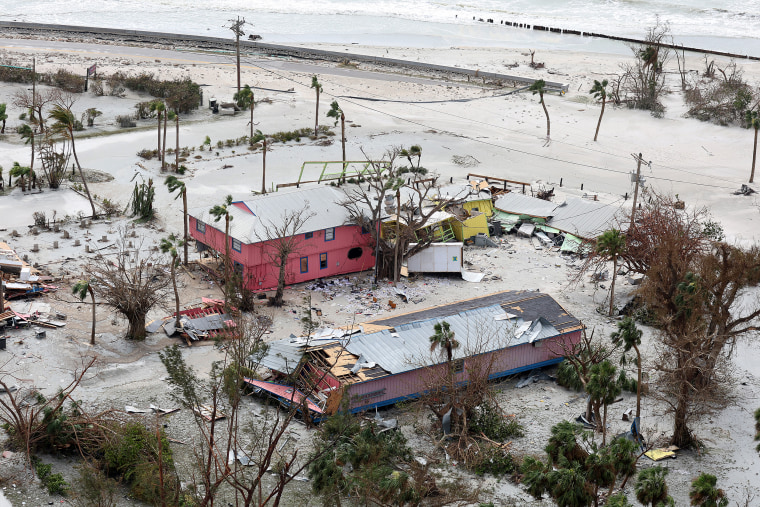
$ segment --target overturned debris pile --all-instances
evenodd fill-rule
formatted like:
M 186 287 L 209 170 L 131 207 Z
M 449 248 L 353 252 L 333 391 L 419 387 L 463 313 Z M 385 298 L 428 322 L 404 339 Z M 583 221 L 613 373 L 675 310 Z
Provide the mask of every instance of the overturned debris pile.
M 200 306 L 187 309 L 179 312 L 179 319 L 176 313 L 164 318 L 153 321 L 146 326 L 146 332 L 153 333 L 163 329 L 169 337 L 179 334 L 186 342 L 188 346 L 194 341 L 224 337 L 235 336 L 234 329 L 236 325 L 233 319 L 225 310 L 223 301 L 215 299 L 203 298 Z M 177 319 L 180 323 L 177 327 Z

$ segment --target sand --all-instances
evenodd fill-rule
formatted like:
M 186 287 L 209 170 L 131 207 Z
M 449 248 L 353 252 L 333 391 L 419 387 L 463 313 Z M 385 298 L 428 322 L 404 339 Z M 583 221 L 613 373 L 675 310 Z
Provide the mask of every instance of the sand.
M 457 47 L 437 49 L 321 45 L 326 49 L 387 56 L 566 82 L 570 92 L 545 96 L 552 123 L 552 139 L 547 142 L 545 117 L 536 97 L 526 93 L 509 95 L 476 82 L 442 81 L 389 69 L 249 57 L 243 59 L 243 82 L 259 87 L 255 116 L 256 128 L 268 133 L 314 126 L 314 91 L 308 88 L 315 73 L 325 89 L 320 100 L 320 124 L 333 125 L 325 115 L 331 100 L 338 100 L 346 115 L 348 159 L 378 158 L 392 146 L 419 144 L 423 148 L 422 164 L 447 179 L 463 180 L 467 172 L 533 182 L 533 188 L 556 187 L 557 201 L 594 193 L 602 202 L 628 204 L 623 195 L 633 193 L 629 173 L 636 168 L 631 154 L 640 152 L 652 165 L 643 169 L 647 188 L 677 195 L 690 206 L 707 206 L 732 243 L 751 244 L 760 238 L 758 199 L 731 195 L 748 178 L 752 154 L 752 132 L 736 127 L 722 127 L 683 118 L 684 109 L 672 63 L 667 69 L 670 89 L 665 117 L 657 120 L 645 112 L 607 107 L 597 143 L 592 140 L 600 109 L 587 94 L 594 80 L 612 77 L 628 56 L 541 50 L 536 56 L 546 69 L 531 70 L 526 50 Z M 66 287 L 87 270 L 84 245 L 109 246 L 128 219 L 116 219 L 81 229 L 76 216 L 89 210 L 87 201 L 69 189 L 25 195 L 18 189 L 0 199 L 0 237 L 52 275 L 64 277 L 61 291 L 46 302 L 71 316 L 65 329 L 49 333 L 45 342 L 26 337 L 24 345 L 8 350 L 18 358 L 22 351 L 39 358 L 19 365 L 19 376 L 31 379 L 44 390 L 52 390 L 67 380 L 81 355 L 98 354 L 100 375 L 82 386 L 77 397 L 99 407 L 169 403 L 164 371 L 155 352 L 172 341 L 156 334 L 140 345 L 121 340 L 126 323 L 99 309 L 97 346 L 88 347 L 89 306 L 73 302 Z M 480 285 L 441 276 L 402 281 L 403 289 L 419 296 L 417 301 L 396 309 L 401 312 L 456 300 L 465 292 L 530 289 L 549 293 L 597 333 L 608 335 L 616 323 L 596 313 L 608 291 L 587 281 L 571 287 L 578 263 L 534 246 L 527 240 L 510 237 L 498 249 L 469 249 L 464 258 L 488 275 Z M 204 97 L 229 101 L 235 89 L 234 63 L 229 56 L 150 48 L 132 48 L 86 42 L 0 39 L 1 56 L 27 62 L 34 56 L 41 71 L 67 67 L 81 69 L 97 61 L 99 72 L 153 72 L 169 77 L 189 77 L 203 85 Z M 698 428 L 707 445 L 707 454 L 681 453 L 676 461 L 669 461 L 671 490 L 679 506 L 688 502 L 688 483 L 703 470 L 719 475 L 719 484 L 738 502 L 745 484 L 754 482 L 759 470 L 752 440 L 752 417 L 760 390 L 757 347 L 741 341 L 735 358 L 738 402 Z M 91 192 L 126 206 L 136 173 L 162 187 L 159 162 L 139 159 L 138 150 L 156 147 L 156 122 L 140 121 L 136 129 L 123 130 L 115 125 L 115 116 L 133 111 L 134 103 L 150 99 L 129 92 L 122 98 L 83 95 L 74 107 L 75 113 L 94 106 L 105 113 L 77 138 L 77 150 L 84 169 L 109 173 L 114 180 L 90 185 Z M 201 152 L 197 149 L 208 135 L 213 144 L 247 134 L 249 116 L 221 117 L 204 108 L 180 120 L 180 145 L 197 147 L 188 161 L 187 185 L 191 208 L 217 205 L 228 193 L 241 200 L 261 187 L 261 155 L 236 146 Z M 513 445 L 525 453 L 540 453 L 551 425 L 580 412 L 576 394 L 544 381 L 518 391 L 511 382 L 498 386 L 501 403 L 524 422 L 529 432 Z M 340 143 L 335 139 L 324 147 L 307 141 L 273 146 L 267 157 L 267 186 L 295 181 L 305 160 L 340 160 Z M 370 319 L 344 283 L 331 293 L 315 292 L 315 302 L 323 311 L 324 326 Z M 155 196 L 159 219 L 151 226 L 137 228 L 147 248 L 181 227 L 181 205 L 161 187 Z M 288 291 L 286 308 L 274 313 L 273 340 L 300 330 L 293 312 L 310 286 L 305 284 Z M 32 211 L 45 211 L 48 217 L 69 218 L 70 239 L 62 240 L 62 233 L 28 234 Z M 647 399 L 644 404 L 643 428 L 652 439 L 667 435 L 670 426 L 662 407 Z M 505 481 L 484 480 L 480 485 L 493 492 L 494 502 L 528 504 L 528 495 Z M 28 160 L 30 150 L 12 133 L 0 138 L 0 166 Z M 200 296 L 219 296 L 218 288 L 196 274 L 195 280 L 183 275 L 183 305 L 199 301 Z M 207 346 L 184 352 L 199 371 L 206 371 L 213 356 Z M 169 430 L 177 438 L 191 438 L 192 424 L 187 414 L 172 419 Z M 632 402 L 628 395 L 613 411 L 612 433 L 627 429 L 618 416 Z M 749 83 L 759 81 L 760 66 L 741 63 Z M 0 97 L 9 103 L 18 86 L 0 83 Z M 456 165 L 453 156 L 471 156 L 479 163 L 470 169 Z M 10 106 L 6 133 L 14 131 L 20 111 Z M 623 280 L 618 285 L 618 299 L 624 303 L 633 288 Z M 347 285 L 370 287 L 370 276 L 351 276 Z M 688 69 L 699 72 L 702 65 L 699 55 L 688 55 Z M 418 434 L 405 430 L 418 450 L 426 445 Z M 188 450 L 176 449 L 180 466 L 188 466 Z M 648 367 L 652 365 L 652 332 L 647 330 Z M 154 310 L 150 318 L 166 315 L 171 307 Z M 174 127 L 168 126 L 169 146 L 174 146 Z M 411 415 L 401 413 L 402 420 L 411 423 Z

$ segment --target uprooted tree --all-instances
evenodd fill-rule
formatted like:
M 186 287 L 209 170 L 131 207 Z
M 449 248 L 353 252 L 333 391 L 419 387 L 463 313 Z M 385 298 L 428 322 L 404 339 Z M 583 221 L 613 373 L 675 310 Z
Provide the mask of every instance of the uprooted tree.
M 377 251 L 376 266 L 378 277 L 397 280 L 403 260 L 425 249 L 433 242 L 441 238 L 442 226 L 433 220 L 435 214 L 445 208 L 450 202 L 440 200 L 431 201 L 439 192 L 436 185 L 436 177 L 426 178 L 427 170 L 418 164 L 402 165 L 403 153 L 421 153 L 421 149 L 414 151 L 396 147 L 387 151 L 382 161 L 369 161 L 369 172 L 357 185 L 345 188 L 346 198 L 341 204 L 348 212 L 352 223 L 360 226 L 371 235 Z M 391 215 L 388 221 L 383 219 Z
M 90 281 L 96 288 L 103 302 L 128 320 L 127 339 L 143 340 L 146 334 L 145 321 L 148 312 L 158 304 L 169 300 L 168 295 L 173 280 L 161 269 L 162 264 L 160 257 L 152 252 L 145 253 L 147 248 L 143 249 L 140 243 L 131 248 L 123 230 L 116 242 L 116 252 L 98 253 L 90 263 Z
M 637 211 L 635 223 L 627 232 L 627 247 L 623 258 L 630 270 L 647 275 L 638 291 L 658 330 L 659 343 L 656 367 L 659 373 L 657 391 L 669 407 L 675 418 L 671 443 L 680 447 L 688 447 L 696 442 L 691 427 L 695 421 L 725 405 L 729 399 L 729 373 L 726 367 L 737 339 L 758 330 L 757 320 L 760 316 L 760 304 L 748 293 L 760 280 L 760 247 L 741 248 L 724 242 L 704 209 L 683 210 L 675 209 L 673 199 L 655 195 L 645 209 Z

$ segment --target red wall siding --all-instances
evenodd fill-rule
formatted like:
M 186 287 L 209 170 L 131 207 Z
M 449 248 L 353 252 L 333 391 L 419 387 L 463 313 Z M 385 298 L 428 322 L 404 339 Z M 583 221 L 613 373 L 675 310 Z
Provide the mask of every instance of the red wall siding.
M 362 234 L 359 226 L 348 225 L 335 228 L 334 240 L 325 241 L 325 230 L 314 231 L 312 238 L 306 239 L 305 234 L 299 234 L 298 251 L 292 254 L 288 261 L 286 269 L 286 283 L 292 284 L 316 279 L 366 270 L 374 267 L 373 243 L 371 234 Z M 240 253 L 230 248 L 231 259 L 245 266 L 244 278 L 249 289 L 269 289 L 277 286 L 279 270 L 270 260 L 271 253 L 277 250 L 272 241 L 253 244 L 243 244 Z M 196 218 L 190 217 L 189 229 L 191 237 L 222 253 L 225 252 L 223 221 L 206 224 L 206 234 L 198 232 Z M 349 250 L 356 247 L 362 248 L 362 255 L 356 259 L 348 259 Z M 320 268 L 320 256 L 323 252 L 327 254 L 327 265 L 324 269 Z M 301 273 L 301 257 L 306 257 L 308 261 L 307 272 Z

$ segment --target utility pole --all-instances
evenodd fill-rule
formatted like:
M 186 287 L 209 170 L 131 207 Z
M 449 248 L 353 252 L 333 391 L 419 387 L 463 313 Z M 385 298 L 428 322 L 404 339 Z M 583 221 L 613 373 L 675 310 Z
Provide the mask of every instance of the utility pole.
M 635 180 L 635 187 L 633 199 L 633 207 L 631 213 L 631 219 L 629 229 L 633 229 L 635 214 L 637 207 L 637 202 L 640 180 L 641 182 L 641 166 L 643 161 L 641 152 L 637 155 L 632 153 L 632 155 L 637 162 L 637 168 Z M 651 165 L 651 162 L 647 163 Z
M 266 194 L 265 176 L 266 174 L 266 162 L 267 142 L 265 137 L 262 141 L 263 148 L 262 151 L 262 186 L 261 193 Z
M 244 17 L 242 20 L 238 15 L 237 20 L 229 20 L 232 24 L 229 28 L 232 30 L 236 37 L 236 51 L 237 73 L 237 92 L 239 93 L 241 89 L 240 66 L 240 36 L 245 34 L 243 33 L 242 26 L 246 23 Z

